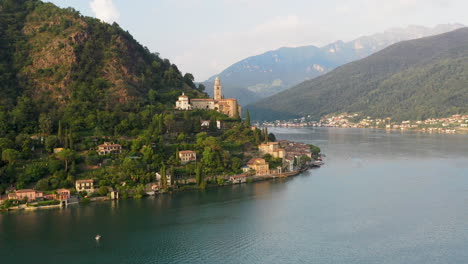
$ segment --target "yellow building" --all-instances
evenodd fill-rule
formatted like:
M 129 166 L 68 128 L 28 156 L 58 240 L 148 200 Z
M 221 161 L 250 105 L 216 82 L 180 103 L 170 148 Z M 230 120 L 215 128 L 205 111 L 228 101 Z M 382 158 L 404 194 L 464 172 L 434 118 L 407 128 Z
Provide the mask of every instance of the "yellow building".
M 251 169 L 255 170 L 257 176 L 258 175 L 266 175 L 270 174 L 269 165 L 270 164 L 263 159 L 259 158 L 252 158 L 247 164 L 247 166 Z
M 258 146 L 259 150 L 262 154 L 269 154 L 273 157 L 278 158 L 284 158 L 286 154 L 286 153 L 285 149 L 279 148 L 279 143 L 277 142 L 269 142 L 267 143 L 261 144 Z
M 218 77 L 215 79 L 214 90 L 214 99 L 189 99 L 186 95 L 182 94 L 176 102 L 176 109 L 181 110 L 203 109 L 208 110 L 215 110 L 231 117 L 241 116 L 241 107 L 236 99 L 232 98 L 225 99 L 222 93 L 222 86 Z
M 179 157 L 182 163 L 184 164 L 192 161 L 196 161 L 196 152 L 194 151 L 187 150 L 185 151 L 180 151 L 179 153 Z

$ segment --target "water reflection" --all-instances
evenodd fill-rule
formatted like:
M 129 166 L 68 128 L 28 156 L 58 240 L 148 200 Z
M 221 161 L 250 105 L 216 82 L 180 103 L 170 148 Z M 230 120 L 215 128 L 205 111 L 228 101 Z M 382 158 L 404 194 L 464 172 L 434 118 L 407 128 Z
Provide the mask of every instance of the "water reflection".
M 0 254 L 5 262 L 25 263 L 40 260 L 45 263 L 170 263 L 464 263 L 468 257 L 468 211 L 466 206 L 468 199 L 468 137 L 460 135 L 437 135 L 351 129 L 270 129 L 280 138 L 295 140 L 318 145 L 327 154 L 325 167 L 312 170 L 295 178 L 209 189 L 203 192 L 190 192 L 159 196 L 140 200 L 124 200 L 69 207 L 65 209 L 0 214 Z M 96 242 L 93 237 L 97 234 L 102 234 L 102 241 Z

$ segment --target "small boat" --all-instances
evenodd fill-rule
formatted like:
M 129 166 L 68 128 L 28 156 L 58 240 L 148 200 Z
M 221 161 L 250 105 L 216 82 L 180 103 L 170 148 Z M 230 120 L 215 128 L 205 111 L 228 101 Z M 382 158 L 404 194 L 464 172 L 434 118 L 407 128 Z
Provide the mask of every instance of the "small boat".
M 101 239 L 101 234 L 100 236 L 99 234 L 95 236 L 95 240 L 98 241 Z

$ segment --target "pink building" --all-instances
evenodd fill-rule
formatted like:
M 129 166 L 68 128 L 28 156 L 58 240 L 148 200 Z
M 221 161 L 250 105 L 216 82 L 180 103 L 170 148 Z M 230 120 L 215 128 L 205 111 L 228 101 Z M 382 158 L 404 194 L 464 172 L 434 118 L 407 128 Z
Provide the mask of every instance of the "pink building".
M 14 192 L 8 194 L 8 199 L 12 199 L 21 200 L 25 198 L 27 198 L 28 202 L 37 200 L 38 199 L 42 199 L 44 196 L 42 192 L 38 192 L 32 189 L 21 189 L 23 190 L 18 190 Z

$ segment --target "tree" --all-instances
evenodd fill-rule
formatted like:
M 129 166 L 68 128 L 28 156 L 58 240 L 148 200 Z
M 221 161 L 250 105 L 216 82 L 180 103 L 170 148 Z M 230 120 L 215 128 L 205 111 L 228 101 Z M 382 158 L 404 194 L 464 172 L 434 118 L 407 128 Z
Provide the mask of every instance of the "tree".
M 46 151 L 52 153 L 55 147 L 56 148 L 58 146 L 59 142 L 59 138 L 57 136 L 51 135 L 52 136 L 48 136 L 45 140 L 45 147 Z
M 193 121 L 193 132 L 195 133 L 199 133 L 201 130 L 201 120 L 199 116 L 197 117 L 195 117 Z
M 58 129 L 57 136 L 59 140 L 60 143 L 63 144 L 63 140 L 62 136 L 63 138 L 62 131 L 62 125 L 60 120 L 59 119 L 58 125 Z
M 166 190 L 167 188 L 167 179 L 166 168 L 164 164 L 163 162 L 160 170 L 161 179 L 160 180 L 160 185 L 161 189 Z
M 171 132 L 173 127 L 175 124 L 174 116 L 171 114 L 169 114 L 164 116 L 164 124 L 167 128 L 168 132 Z
M 198 90 L 201 92 L 202 92 L 206 89 L 205 84 L 204 86 L 201 82 L 198 86 Z
M 175 177 L 175 171 L 174 166 L 171 166 L 169 172 L 170 170 L 170 184 L 171 186 L 174 185 Z
M 249 110 L 247 108 L 246 112 L 245 121 L 245 126 L 249 128 L 251 127 L 251 123 Z
M 213 132 L 216 131 L 217 131 L 217 121 L 215 116 L 213 116 L 215 115 L 211 116 L 209 126 L 209 130 Z
M 2 160 L 8 162 L 9 164 L 13 164 L 17 162 L 19 159 L 21 155 L 20 152 L 17 151 L 13 149 L 6 149 L 2 151 Z
M 50 134 L 52 131 L 52 121 L 45 113 L 41 113 L 39 117 L 39 126 L 42 133 L 46 134 Z
M 241 166 L 242 166 L 242 160 L 240 158 L 236 157 L 234 157 L 233 159 L 232 157 L 231 164 L 231 168 L 234 172 L 238 172 L 239 171 Z
M 268 136 L 268 141 L 273 142 L 277 141 L 276 140 L 276 138 L 274 134 L 273 133 L 269 133 Z
M 68 164 L 73 161 L 77 158 L 77 156 L 76 152 L 70 149 L 67 149 L 63 150 L 57 154 L 57 158 L 65 162 L 65 172 L 69 171 L 68 170 Z
M 196 180 L 197 186 L 201 187 L 203 182 L 203 177 L 202 164 L 200 163 L 198 163 L 196 167 Z
M 106 196 L 108 192 L 108 188 L 104 186 L 101 186 L 98 190 L 98 194 L 101 196 Z

